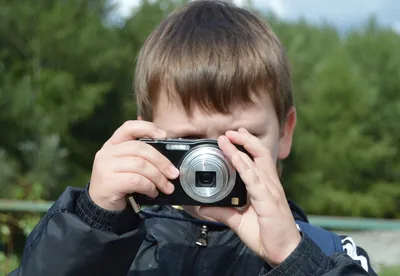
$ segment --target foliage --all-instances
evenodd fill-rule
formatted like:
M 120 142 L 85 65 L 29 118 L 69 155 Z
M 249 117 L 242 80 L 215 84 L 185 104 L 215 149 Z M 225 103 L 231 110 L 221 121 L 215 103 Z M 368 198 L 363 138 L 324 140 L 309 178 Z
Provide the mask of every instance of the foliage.
M 131 86 L 136 53 L 150 32 L 173 8 L 187 0 L 172 0 L 142 1 L 142 5 L 127 19 L 116 20 L 112 6 L 105 0 L 37 1 L 21 0 L 12 2 L 0 0 L 0 198 L 9 198 L 31 200 L 55 200 L 67 185 L 84 186 L 89 178 L 94 154 L 119 125 L 136 116 Z M 400 36 L 391 30 L 383 28 L 372 18 L 361 28 L 342 35 L 330 25 L 315 26 L 303 20 L 295 22 L 283 22 L 272 14 L 264 14 L 287 50 L 291 61 L 298 119 L 293 151 L 284 164 L 284 183 L 288 196 L 297 202 L 310 213 L 329 215 L 400 218 L 400 163 L 398 158 L 400 146 L 400 51 Z M 24 239 L 39 219 L 38 215 L 3 213 L 0 218 L 0 253 L 0 261 L 9 255 L 8 266 L 13 267 L 22 249 Z
M 303 22 L 294 25 L 271 19 L 274 28 L 286 47 L 293 67 L 293 79 L 298 116 L 298 122 L 292 155 L 287 163 L 285 185 L 288 185 L 288 193 L 309 212 L 328 215 L 385 217 L 389 218 L 400 217 L 400 187 L 399 182 L 400 164 L 398 160 L 400 144 L 400 129 L 398 121 L 400 109 L 399 83 L 400 70 L 399 55 L 395 50 L 400 41 L 400 36 L 392 31 L 380 28 L 372 18 L 363 29 L 352 31 L 343 37 L 334 29 L 329 26 L 313 27 Z M 386 200 L 375 200 L 381 198 Z
M 395 266 L 391 267 L 387 267 L 383 268 L 381 272 L 380 273 L 381 276 L 396 276 L 400 274 L 400 267 L 398 266 Z
M 19 263 L 19 261 L 16 255 L 7 256 L 2 252 L 0 252 L 0 274 L 3 275 L 8 275 L 6 274 L 18 267 Z

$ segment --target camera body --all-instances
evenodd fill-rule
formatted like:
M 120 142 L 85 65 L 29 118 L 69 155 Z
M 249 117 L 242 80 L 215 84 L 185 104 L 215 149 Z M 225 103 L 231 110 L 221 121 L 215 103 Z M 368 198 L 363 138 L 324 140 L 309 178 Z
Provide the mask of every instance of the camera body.
M 154 199 L 142 194 L 135 194 L 135 200 L 140 205 L 181 205 L 233 207 L 241 207 L 247 204 L 247 191 L 244 183 L 236 170 L 230 161 L 219 148 L 216 140 L 206 139 L 199 139 L 195 140 L 178 138 L 179 139 L 159 139 L 141 138 L 139 140 L 152 146 L 169 159 L 180 171 L 180 175 L 177 179 L 171 180 L 175 187 L 174 192 L 169 195 L 159 192 L 159 195 Z M 237 146 L 240 151 L 246 152 L 243 147 Z

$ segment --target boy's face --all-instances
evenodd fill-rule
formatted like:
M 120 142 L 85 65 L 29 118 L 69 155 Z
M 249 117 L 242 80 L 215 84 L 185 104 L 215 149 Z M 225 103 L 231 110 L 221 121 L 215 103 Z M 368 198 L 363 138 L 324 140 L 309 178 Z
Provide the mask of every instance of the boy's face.
M 161 93 L 158 103 L 153 110 L 153 122 L 160 128 L 166 131 L 168 138 L 188 138 L 192 139 L 205 138 L 218 139 L 219 135 L 224 135 L 227 130 L 237 130 L 241 127 L 245 128 L 252 134 L 261 140 L 262 144 L 270 150 L 275 161 L 286 158 L 290 154 L 293 133 L 296 122 L 296 113 L 294 107 L 288 112 L 286 121 L 282 128 L 280 128 L 277 116 L 271 100 L 269 96 L 258 99 L 250 106 L 243 107 L 239 106 L 231 110 L 231 114 L 209 113 L 195 106 L 192 113 L 189 117 L 182 106 L 173 102 L 169 101 L 165 93 Z M 210 220 L 198 213 L 199 206 L 184 206 L 184 209 L 191 215 L 196 218 Z

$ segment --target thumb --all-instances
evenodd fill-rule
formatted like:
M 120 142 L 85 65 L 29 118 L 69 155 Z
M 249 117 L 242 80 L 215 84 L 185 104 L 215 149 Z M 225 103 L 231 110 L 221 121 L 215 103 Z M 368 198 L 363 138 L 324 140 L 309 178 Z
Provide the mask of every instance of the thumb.
M 236 232 L 240 225 L 242 217 L 242 214 L 237 209 L 229 207 L 200 207 L 199 212 L 202 215 L 208 217 L 217 221 L 223 223 L 229 227 Z

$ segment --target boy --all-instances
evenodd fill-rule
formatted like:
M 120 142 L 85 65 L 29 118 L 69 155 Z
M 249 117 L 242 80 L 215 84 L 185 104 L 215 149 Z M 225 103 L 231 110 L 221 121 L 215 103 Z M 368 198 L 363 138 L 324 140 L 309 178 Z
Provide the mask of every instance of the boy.
M 288 62 L 283 49 L 273 32 L 264 22 L 248 11 L 223 2 L 207 0 L 192 2 L 175 11 L 155 29 L 146 42 L 138 57 L 135 80 L 135 89 L 140 116 L 137 121 L 129 121 L 122 125 L 96 154 L 89 186 L 85 189 L 67 189 L 38 225 L 28 238 L 20 267 L 10 275 L 150 275 L 371 275 L 375 275 L 369 264 L 368 255 L 349 238 L 337 239 L 335 235 L 307 224 L 307 218 L 300 208 L 287 201 L 277 171 L 277 163 L 289 155 L 296 121 L 296 113 L 293 103 Z M 163 138 L 217 138 L 221 149 L 232 162 L 245 183 L 250 198 L 245 208 L 228 208 L 183 206 L 184 211 L 168 206 L 155 206 L 148 213 L 136 214 L 127 203 L 126 194 L 138 193 L 156 197 L 160 191 L 166 194 L 174 193 L 174 185 L 169 181 L 179 176 L 179 170 L 164 156 L 149 145 L 135 139 L 140 137 Z M 244 145 L 249 155 L 239 152 L 234 145 Z

